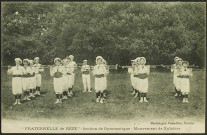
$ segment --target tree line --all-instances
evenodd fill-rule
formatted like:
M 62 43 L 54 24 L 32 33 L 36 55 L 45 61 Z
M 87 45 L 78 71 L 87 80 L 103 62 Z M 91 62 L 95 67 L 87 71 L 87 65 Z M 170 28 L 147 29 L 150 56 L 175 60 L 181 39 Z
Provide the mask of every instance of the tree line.
M 71 54 L 75 56 L 75 60 L 79 63 L 86 58 L 90 64 L 95 64 L 95 57 L 99 55 L 103 56 L 109 64 L 115 64 L 126 65 L 130 63 L 130 60 L 143 55 L 147 60 L 147 64 L 172 64 L 175 56 L 180 57 L 192 64 L 204 67 L 205 61 L 206 23 L 205 25 L 206 8 L 205 3 L 175 2 L 3 2 L 1 8 L 1 13 L 2 25 L 1 29 L 2 35 L 1 45 L 2 49 L 2 64 L 5 65 L 14 63 L 14 57 L 27 58 L 32 58 L 39 56 L 42 64 L 52 64 L 55 57 L 64 58 Z

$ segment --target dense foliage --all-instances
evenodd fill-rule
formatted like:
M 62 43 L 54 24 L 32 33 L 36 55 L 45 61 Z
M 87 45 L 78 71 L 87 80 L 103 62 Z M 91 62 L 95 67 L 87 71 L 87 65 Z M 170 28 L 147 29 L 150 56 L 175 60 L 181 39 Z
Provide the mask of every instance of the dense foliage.
M 146 2 L 63 2 L 23 2 L 3 2 L 1 7 L 2 12 L 1 16 L 2 22 L 1 26 L 2 36 L 1 44 L 2 48 L 2 60 L 4 65 L 13 63 L 14 57 L 27 58 L 33 58 L 39 56 L 42 64 L 51 64 L 55 57 L 65 58 L 67 55 L 72 54 L 75 56 L 75 61 L 80 62 L 84 59 L 88 59 L 90 64 L 94 64 L 95 56 L 101 55 L 106 59 L 109 64 L 119 64 L 124 65 L 129 64 L 130 60 L 140 56 L 146 57 L 148 64 L 172 64 L 174 56 L 178 56 L 188 61 L 192 64 L 203 66 L 205 57 L 206 17 L 206 8 L 205 3 L 190 3 L 168 2 L 164 3 Z

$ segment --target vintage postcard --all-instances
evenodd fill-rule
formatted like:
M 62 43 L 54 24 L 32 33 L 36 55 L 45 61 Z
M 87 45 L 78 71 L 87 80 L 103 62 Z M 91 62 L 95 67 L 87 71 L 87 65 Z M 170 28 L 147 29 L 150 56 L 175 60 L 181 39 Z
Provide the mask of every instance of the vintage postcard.
M 206 2 L 200 2 L 76 2 L 9 2 L 3 1 L 1 5 L 1 99 L 1 133 L 141 133 L 205 133 L 206 79 Z

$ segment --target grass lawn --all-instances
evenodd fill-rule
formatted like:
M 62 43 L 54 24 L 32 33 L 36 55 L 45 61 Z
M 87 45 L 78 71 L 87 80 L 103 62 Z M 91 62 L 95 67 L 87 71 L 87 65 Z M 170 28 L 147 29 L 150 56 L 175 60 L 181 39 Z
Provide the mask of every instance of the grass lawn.
M 107 97 L 104 104 L 96 103 L 95 100 L 95 95 L 94 88 L 92 93 L 83 93 L 81 88 L 83 88 L 80 71 L 76 71 L 74 92 L 74 96 L 68 100 L 64 100 L 62 104 L 53 104 L 56 100 L 55 93 L 53 89 L 53 83 L 52 79 L 49 75 L 49 70 L 45 70 L 42 76 L 42 85 L 41 89 L 42 95 L 34 98 L 33 102 L 31 101 L 27 101 L 20 105 L 13 106 L 14 101 L 14 97 L 11 90 L 11 76 L 6 75 L 6 70 L 2 70 L 1 83 L 1 97 L 2 113 L 1 117 L 5 119 L 16 119 L 26 120 L 31 119 L 42 118 L 46 119 L 57 118 L 90 118 L 91 120 L 96 119 L 111 119 L 128 120 L 137 118 L 138 119 L 146 119 L 155 118 L 159 119 L 164 118 L 174 119 L 181 118 L 192 118 L 197 119 L 204 118 L 205 112 L 205 71 L 194 71 L 193 76 L 190 81 L 191 83 L 191 91 L 189 95 L 189 104 L 185 103 L 181 103 L 179 99 L 174 97 L 174 87 L 172 81 L 172 73 L 168 72 L 164 72 L 152 71 L 149 78 L 149 91 L 147 95 L 149 102 L 147 103 L 139 103 L 137 98 L 133 98 L 130 83 L 130 79 L 129 75 L 126 71 L 119 73 L 110 73 L 108 77 L 108 84 Z M 94 77 L 91 76 L 92 87 L 94 87 Z

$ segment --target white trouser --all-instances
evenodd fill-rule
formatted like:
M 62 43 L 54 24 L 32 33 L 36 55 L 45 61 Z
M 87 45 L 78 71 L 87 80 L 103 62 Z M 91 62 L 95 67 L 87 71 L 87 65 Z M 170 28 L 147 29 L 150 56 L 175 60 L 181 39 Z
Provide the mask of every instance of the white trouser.
M 189 93 L 190 91 L 190 83 L 189 78 L 181 78 L 180 80 L 180 84 L 181 92 L 184 93 Z
M 73 78 L 72 80 L 72 75 L 67 75 L 68 80 L 67 78 L 67 80 L 68 88 L 72 88 L 72 82 Z
M 55 93 L 58 94 L 62 94 L 63 90 L 63 84 L 64 84 L 62 80 L 62 77 L 58 78 L 53 78 L 54 88 Z
M 147 93 L 148 91 L 148 78 L 144 78 L 146 79 L 139 79 L 138 87 L 140 92 Z
M 71 79 L 72 83 L 71 81 L 73 87 L 74 83 L 75 77 L 75 73 L 72 73 L 71 76 L 72 76 Z
M 89 91 L 91 89 L 90 80 L 90 74 L 82 74 L 82 79 L 84 90 L 88 89 L 87 88 L 87 86 Z
M 30 77 L 22 77 L 22 90 L 25 91 L 29 90 L 30 88 Z
M 22 92 L 22 78 L 20 77 L 12 77 L 12 92 L 15 96 L 17 94 L 21 94 Z
M 30 89 L 36 89 L 36 80 L 35 75 L 34 77 L 30 77 Z
M 98 78 L 99 77 L 95 77 L 95 88 L 96 92 L 103 92 L 105 87 L 103 86 L 105 86 L 104 81 L 104 77 Z
M 37 87 L 41 87 L 41 74 L 37 74 L 35 75 L 36 79 L 36 85 Z

